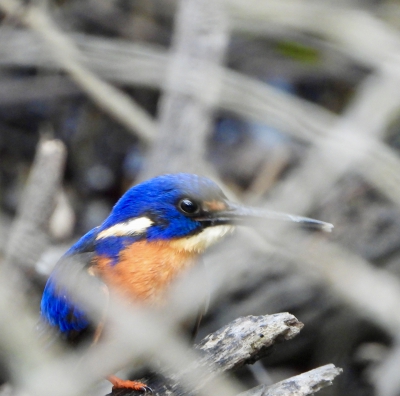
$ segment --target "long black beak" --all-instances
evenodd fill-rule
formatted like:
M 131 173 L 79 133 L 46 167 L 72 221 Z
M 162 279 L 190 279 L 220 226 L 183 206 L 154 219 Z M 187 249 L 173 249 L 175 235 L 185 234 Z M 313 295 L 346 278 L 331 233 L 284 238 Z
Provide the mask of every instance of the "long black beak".
M 291 222 L 297 223 L 308 228 L 320 230 L 327 232 L 331 232 L 333 228 L 333 224 L 310 218 L 284 213 L 244 206 L 229 202 L 225 202 L 227 206 L 226 209 L 215 211 L 205 211 L 202 216 L 195 220 L 209 222 L 211 226 L 229 224 L 236 225 L 248 225 L 257 220 L 259 221 L 263 219 Z

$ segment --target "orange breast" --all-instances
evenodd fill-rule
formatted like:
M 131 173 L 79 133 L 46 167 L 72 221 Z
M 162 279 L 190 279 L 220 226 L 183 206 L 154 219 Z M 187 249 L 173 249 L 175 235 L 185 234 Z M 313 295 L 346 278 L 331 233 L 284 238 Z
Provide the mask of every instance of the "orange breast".
M 193 264 L 197 255 L 196 253 L 179 250 L 170 246 L 169 242 L 150 242 L 142 241 L 134 243 L 123 250 L 120 254 L 120 261 L 116 264 L 112 265 L 111 260 L 105 257 L 98 257 L 95 263 L 95 273 L 101 277 L 110 288 L 130 299 L 154 303 L 160 300 L 165 293 L 167 287 L 176 276 L 185 268 Z

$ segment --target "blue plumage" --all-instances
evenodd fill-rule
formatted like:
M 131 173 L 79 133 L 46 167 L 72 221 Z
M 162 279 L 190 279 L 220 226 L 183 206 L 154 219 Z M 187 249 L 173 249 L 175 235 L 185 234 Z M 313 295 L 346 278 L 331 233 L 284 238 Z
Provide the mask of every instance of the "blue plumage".
M 199 221 L 187 216 L 176 208 L 181 197 L 190 197 L 200 200 L 206 197 L 224 200 L 225 196 L 217 185 L 209 179 L 195 175 L 182 173 L 161 176 L 151 179 L 129 189 L 116 204 L 107 219 L 98 227 L 88 232 L 67 251 L 63 258 L 87 252 L 94 252 L 95 256 L 111 258 L 113 265 L 118 265 L 119 253 L 128 245 L 144 238 L 148 241 L 167 240 L 188 236 L 200 230 L 203 226 Z M 57 271 L 55 271 L 48 280 L 43 295 L 41 305 L 41 317 L 52 326 L 57 327 L 63 333 L 67 334 L 73 330 L 80 331 L 86 328 L 89 323 L 84 311 L 71 302 L 65 290 L 57 286 Z M 95 239 L 100 233 L 116 225 L 140 217 L 148 217 L 153 223 L 144 234 L 133 236 L 109 236 L 105 238 Z M 61 265 L 65 265 L 62 260 Z
M 44 291 L 41 302 L 41 312 L 42 318 L 52 326 L 57 327 L 63 333 L 68 333 L 72 331 L 80 331 L 85 329 L 90 324 L 84 312 L 72 303 L 68 297 L 66 291 L 57 287 L 55 278 L 53 276 L 49 278 Z
M 110 258 L 112 265 L 116 265 L 118 262 L 120 253 L 123 249 L 136 241 L 141 239 L 140 237 L 122 236 L 111 236 L 97 241 L 96 246 L 96 253 L 98 256 Z

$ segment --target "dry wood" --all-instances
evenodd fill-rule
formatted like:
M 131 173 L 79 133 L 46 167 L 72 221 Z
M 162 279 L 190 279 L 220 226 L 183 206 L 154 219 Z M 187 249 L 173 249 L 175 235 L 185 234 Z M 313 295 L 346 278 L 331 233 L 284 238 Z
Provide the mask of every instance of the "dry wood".
M 269 348 L 276 343 L 291 339 L 299 333 L 303 326 L 294 316 L 288 313 L 280 313 L 276 314 L 261 316 L 249 316 L 236 319 L 216 332 L 209 335 L 202 340 L 196 347 L 206 354 L 203 364 L 215 364 L 222 370 L 236 369 L 246 364 L 252 364 L 264 356 L 269 352 Z
M 336 367 L 332 364 L 328 364 L 282 381 L 271 386 L 262 385 L 252 389 L 250 391 L 242 393 L 237 396 L 300 396 L 311 395 L 323 388 L 331 385 L 334 378 L 342 372 L 342 369 Z
M 288 313 L 278 313 L 273 315 L 241 317 L 204 338 L 195 348 L 201 352 L 202 357 L 184 370 L 177 374 L 170 376 L 166 383 L 157 383 L 148 382 L 158 395 L 184 395 L 198 390 L 224 371 L 236 369 L 246 364 L 251 364 L 270 353 L 273 345 L 292 338 L 298 334 L 303 326 L 294 316 Z M 196 372 L 197 383 L 193 385 L 190 392 L 182 389 L 182 384 L 189 373 L 193 376 Z M 114 391 L 112 395 L 131 395 L 136 393 L 121 391 Z
M 272 346 L 282 341 L 291 339 L 298 334 L 303 326 L 294 316 L 288 313 L 279 313 L 279 314 L 260 316 L 250 316 L 239 318 L 204 338 L 195 348 L 201 351 L 204 355 L 194 364 L 178 374 L 170 377 L 166 382 L 153 384 L 149 382 L 157 395 L 186 395 L 194 393 L 220 373 L 229 370 L 238 368 L 246 364 L 251 364 L 263 357 L 270 352 Z M 262 385 L 239 395 L 243 396 L 269 396 L 294 395 L 298 396 L 311 394 L 331 384 L 334 378 L 341 373 L 341 369 L 329 364 L 283 381 L 271 386 Z M 200 366 L 202 369 L 197 382 L 189 392 L 182 389 L 180 382 L 189 372 L 196 371 Z M 126 390 L 113 391 L 112 395 L 124 396 L 137 394 Z

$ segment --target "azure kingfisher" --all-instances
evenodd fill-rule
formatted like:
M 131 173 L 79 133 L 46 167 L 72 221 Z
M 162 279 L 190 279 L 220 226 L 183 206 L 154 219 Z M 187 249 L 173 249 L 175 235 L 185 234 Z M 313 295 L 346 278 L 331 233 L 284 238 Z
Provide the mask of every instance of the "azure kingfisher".
M 234 225 L 244 224 L 247 220 L 261 217 L 286 220 L 329 231 L 333 225 L 313 219 L 262 210 L 243 206 L 230 202 L 219 187 L 210 179 L 192 174 L 181 173 L 162 175 L 146 181 L 129 189 L 114 206 L 110 214 L 102 224 L 87 233 L 66 252 L 58 265 L 69 265 L 66 259 L 86 253 L 90 253 L 85 268 L 90 274 L 98 277 L 107 287 L 110 293 L 115 293 L 129 300 L 149 304 L 158 303 L 162 300 L 169 285 L 178 274 L 196 261 L 196 257 L 212 244 L 233 230 Z M 73 302 L 68 293 L 57 281 L 57 265 L 48 280 L 43 293 L 41 304 L 41 316 L 44 322 L 56 329 L 67 338 L 85 332 L 91 325 L 84 309 Z M 108 378 L 116 388 L 127 388 L 144 391 L 150 390 L 145 384 L 135 381 L 123 381 L 113 375 Z

